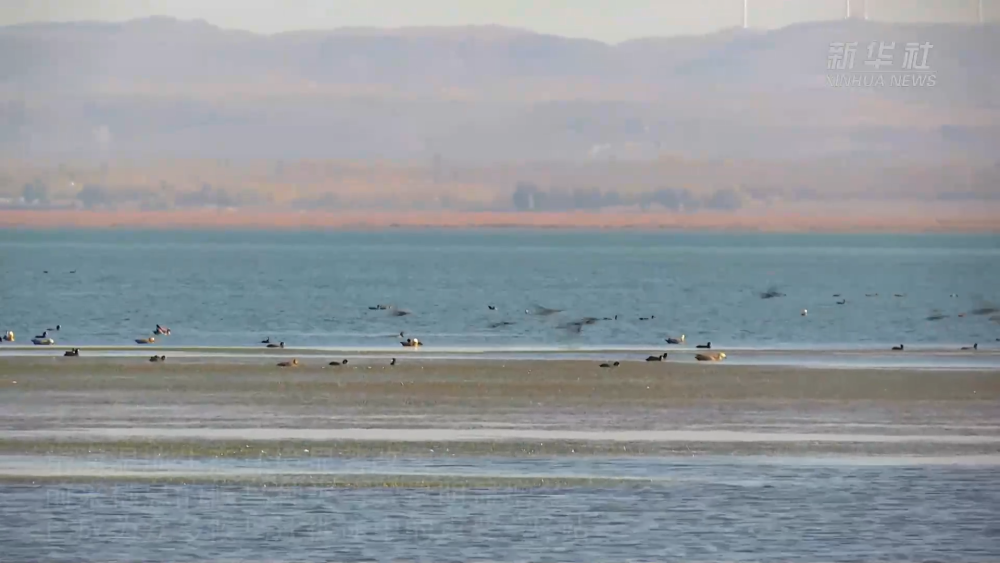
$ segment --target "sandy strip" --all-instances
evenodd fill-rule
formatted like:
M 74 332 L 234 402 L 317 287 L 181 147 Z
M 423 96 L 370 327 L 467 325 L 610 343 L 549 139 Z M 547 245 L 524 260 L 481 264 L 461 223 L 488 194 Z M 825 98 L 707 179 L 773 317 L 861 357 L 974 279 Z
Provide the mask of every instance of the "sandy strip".
M 624 406 L 642 408 L 690 402 L 747 401 L 959 401 L 976 403 L 1000 400 L 1000 370 L 971 371 L 848 369 L 810 369 L 770 366 L 739 366 L 716 363 L 625 362 L 617 369 L 600 368 L 597 361 L 558 360 L 550 361 L 466 360 L 406 362 L 391 368 L 383 359 L 358 360 L 347 366 L 329 367 L 321 359 L 301 368 L 282 369 L 270 361 L 153 364 L 141 359 L 75 359 L 59 358 L 0 358 L 0 404 L 65 402 L 67 392 L 87 397 L 85 404 L 203 404 L 208 396 L 212 402 L 257 407 L 264 405 L 383 405 L 387 410 L 381 414 L 439 414 L 437 406 L 459 405 L 477 409 L 519 406 Z
M 517 429 L 479 429 L 471 430 L 428 428 L 424 429 L 389 428 L 301 429 L 245 428 L 77 428 L 71 429 L 10 431 L 4 432 L 7 440 L 45 440 L 60 439 L 80 441 L 157 440 L 233 440 L 302 441 L 435 442 L 467 442 L 540 441 L 617 442 L 774 443 L 797 442 L 818 443 L 835 442 L 858 443 L 904 443 L 980 445 L 987 444 L 1000 444 L 1000 435 L 985 436 L 955 435 L 923 435 L 822 434 L 716 431 L 556 431 Z
M 219 456 L 288 455 L 322 446 L 331 456 L 452 455 L 521 456 L 552 455 L 805 455 L 814 453 L 872 455 L 980 455 L 997 453 L 1000 442 L 1000 371 L 966 371 L 838 369 L 628 362 L 616 369 L 600 368 L 595 361 L 537 361 L 465 360 L 402 362 L 393 368 L 378 358 L 353 361 L 347 366 L 330 367 L 311 361 L 309 367 L 281 369 L 269 361 L 153 364 L 140 359 L 3 358 L 0 362 L 0 453 L 108 454 Z

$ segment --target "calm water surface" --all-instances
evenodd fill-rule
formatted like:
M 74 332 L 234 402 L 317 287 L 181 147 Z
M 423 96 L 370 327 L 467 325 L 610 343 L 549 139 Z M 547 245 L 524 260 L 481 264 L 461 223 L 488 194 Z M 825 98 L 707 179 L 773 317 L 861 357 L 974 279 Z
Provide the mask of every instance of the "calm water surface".
M 687 334 L 689 345 L 710 339 L 715 347 L 882 350 L 898 343 L 951 350 L 977 341 L 984 350 L 973 359 L 995 357 L 1000 324 L 975 310 L 1000 302 L 1000 236 L 864 236 L 439 231 L 364 233 L 51 232 L 0 230 L 0 329 L 16 331 L 20 345 L 47 327 L 63 326 L 54 336 L 60 345 L 129 345 L 159 323 L 175 330 L 164 342 L 172 346 L 245 347 L 269 336 L 293 346 L 396 351 L 399 330 L 427 341 L 427 351 L 579 350 L 613 347 L 658 348 L 666 335 Z M 928 561 L 990 562 L 1000 559 L 1000 487 L 995 450 L 978 456 L 986 462 L 951 465 L 946 453 L 922 462 L 832 457 L 781 463 L 763 457 L 575 459 L 360 459 L 252 461 L 159 459 L 149 463 L 136 460 L 0 456 L 5 479 L 0 485 L 0 561 L 181 561 L 208 560 L 293 561 Z M 317 473 L 498 477 L 596 477 L 622 479 L 622 486 L 455 490 L 262 486 L 247 474 Z M 183 473 L 231 474 L 241 485 L 203 485 L 156 482 Z M 38 407 L 10 405 L 6 415 L 37 431 Z M 183 405 L 162 405 L 172 424 L 200 424 Z M 30 482 L 43 473 L 51 478 L 103 475 L 101 484 Z M 576 318 L 617 316 L 574 333 L 557 327 Z M 367 307 L 383 302 L 413 313 L 400 318 Z M 940 420 L 921 434 L 967 434 L 969 429 L 945 429 Z M 93 415 L 123 425 L 122 409 L 107 408 Z M 815 410 L 796 414 L 802 425 L 827 423 Z M 536 305 L 566 310 L 550 317 L 524 313 Z M 854 409 L 838 425 L 866 423 L 863 412 Z M 763 301 L 758 294 L 774 285 L 787 296 Z M 994 418 L 964 412 L 975 422 L 995 430 Z M 837 362 L 871 362 L 870 358 L 839 354 Z M 790 363 L 802 363 L 799 352 L 785 356 Z M 128 483 L 123 472 L 147 479 Z M 927 321 L 934 311 L 948 318 Z
M 0 230 L 0 328 L 14 330 L 23 344 L 47 327 L 64 326 L 55 339 L 65 345 L 129 345 L 159 323 L 175 330 L 163 343 L 173 346 L 254 346 L 266 335 L 297 347 L 398 348 L 396 335 L 402 330 L 441 350 L 566 349 L 608 346 L 658 347 L 667 335 L 687 334 L 689 344 L 710 340 L 717 346 L 804 348 L 851 347 L 883 349 L 891 344 L 997 347 L 1000 325 L 989 314 L 956 316 L 1000 301 L 1000 237 L 943 235 L 769 235 L 490 231 L 399 231 L 371 233 L 52 231 Z M 619 319 L 585 327 L 579 335 L 556 327 L 584 316 L 614 317 Z M 367 307 L 390 303 L 413 314 L 400 318 Z M 535 305 L 566 310 L 553 316 L 526 315 Z M 758 294 L 774 285 L 787 296 L 763 301 Z M 941 321 L 925 320 L 934 310 L 949 316 Z M 848 303 L 836 305 L 840 293 Z
M 823 466 L 676 461 L 659 464 L 657 472 L 673 476 L 668 481 L 642 486 L 463 490 L 381 489 L 143 484 L 59 485 L 3 485 L 0 489 L 0 537 L 5 561 L 125 561 L 249 560 L 254 561 L 610 561 L 614 560 L 671 561 L 985 561 L 1000 558 L 997 508 L 1000 504 L 1000 486 L 993 467 L 901 466 Z

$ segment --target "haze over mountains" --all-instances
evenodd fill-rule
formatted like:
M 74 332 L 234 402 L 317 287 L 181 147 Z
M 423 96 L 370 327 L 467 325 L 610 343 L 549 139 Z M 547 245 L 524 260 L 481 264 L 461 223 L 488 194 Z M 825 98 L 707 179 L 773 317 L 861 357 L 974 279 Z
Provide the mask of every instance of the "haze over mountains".
M 705 36 L 641 39 L 614 45 L 498 27 L 355 29 L 291 32 L 267 36 L 218 28 L 204 22 L 152 18 L 121 23 L 32 24 L 0 28 L 0 159 L 21 161 L 0 175 L 0 192 L 19 194 L 41 167 L 59 164 L 78 167 L 72 184 L 122 184 L 107 172 L 121 162 L 147 162 L 150 173 L 129 176 L 132 188 L 213 189 L 268 191 L 258 176 L 241 180 L 240 166 L 255 167 L 274 179 L 278 166 L 292 176 L 300 159 L 335 162 L 294 182 L 301 198 L 354 201 L 343 189 L 343 177 L 353 177 L 352 192 L 364 191 L 356 177 L 398 173 L 395 189 L 404 201 L 413 178 L 432 185 L 453 184 L 458 202 L 467 191 L 479 207 L 510 199 L 518 186 L 653 192 L 666 187 L 698 190 L 743 189 L 764 182 L 778 194 L 843 194 L 848 177 L 856 184 L 848 192 L 882 193 L 892 198 L 911 189 L 919 198 L 959 193 L 966 199 L 993 199 L 1000 171 L 1000 26 L 887 24 L 854 20 L 800 24 L 772 31 L 730 30 Z M 854 71 L 871 70 L 865 63 L 869 42 L 895 42 L 892 70 L 900 71 L 906 42 L 929 43 L 934 86 L 835 87 L 831 82 L 848 71 L 827 68 L 831 42 L 858 42 Z M 224 159 L 227 171 L 184 180 L 156 168 L 166 159 Z M 960 176 L 959 187 L 944 184 Z

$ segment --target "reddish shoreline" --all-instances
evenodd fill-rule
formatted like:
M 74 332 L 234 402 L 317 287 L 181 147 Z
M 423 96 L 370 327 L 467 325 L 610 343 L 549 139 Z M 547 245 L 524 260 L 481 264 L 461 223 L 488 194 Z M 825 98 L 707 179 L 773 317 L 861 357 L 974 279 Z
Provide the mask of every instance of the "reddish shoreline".
M 220 229 L 374 229 L 397 228 L 553 228 L 723 230 L 773 232 L 799 232 L 976 233 L 1000 233 L 1000 216 L 987 212 L 976 214 L 947 214 L 938 217 L 895 215 L 846 216 L 835 212 L 824 215 L 782 212 L 765 214 L 715 213 L 679 214 L 667 213 L 604 212 L 594 213 L 576 212 L 554 213 L 475 212 L 308 211 L 208 210 L 164 211 L 9 210 L 0 210 L 0 228 L 143 228 L 164 229 L 211 228 Z

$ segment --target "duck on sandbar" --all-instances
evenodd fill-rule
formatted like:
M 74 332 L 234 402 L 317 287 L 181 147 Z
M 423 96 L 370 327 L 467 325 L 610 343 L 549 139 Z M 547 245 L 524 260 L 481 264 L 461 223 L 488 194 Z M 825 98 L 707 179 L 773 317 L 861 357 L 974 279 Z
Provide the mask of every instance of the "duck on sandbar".
M 686 336 L 682 334 L 679 338 L 677 338 L 669 337 L 665 339 L 668 344 L 680 344 L 685 342 Z
M 271 343 L 267 344 L 266 348 L 285 348 L 283 340 L 282 342 L 281 342 L 277 344 Z
M 892 350 L 895 351 L 903 351 L 904 349 L 904 345 L 902 344 L 898 345 L 900 346 L 896 346 L 892 347 Z
M 604 368 L 611 368 L 618 367 L 620 364 L 619 360 L 612 363 L 614 364 L 605 363 L 601 363 L 599 367 Z
M 976 343 L 971 347 L 962 347 L 961 350 L 966 350 L 964 351 L 973 350 L 978 350 L 978 343 Z
M 720 361 L 726 358 L 726 354 L 723 352 L 716 353 L 698 354 L 695 357 L 697 361 Z
M 155 343 L 155 337 L 151 336 L 150 337 L 139 339 L 135 339 L 136 344 L 151 344 Z
M 348 361 L 347 359 L 343 359 L 343 360 L 339 362 L 337 361 L 333 361 L 329 362 L 328 366 L 338 366 L 345 365 L 349 362 Z
M 664 361 L 667 358 L 668 354 L 664 353 L 658 356 L 651 356 L 647 357 L 646 361 L 649 362 L 655 362 L 659 361 L 660 362 Z
M 166 360 L 166 356 L 165 355 L 159 356 L 155 355 L 150 357 L 148 361 L 152 363 L 160 362 L 164 362 Z
M 297 359 L 292 359 L 291 361 L 279 362 L 276 367 L 295 367 L 299 366 L 299 363 Z
M 74 349 L 64 352 L 64 357 L 78 357 L 80 354 L 80 350 L 77 348 L 72 348 Z
M 395 366 L 396 364 L 396 358 L 392 358 L 390 364 L 388 365 L 392 366 Z

